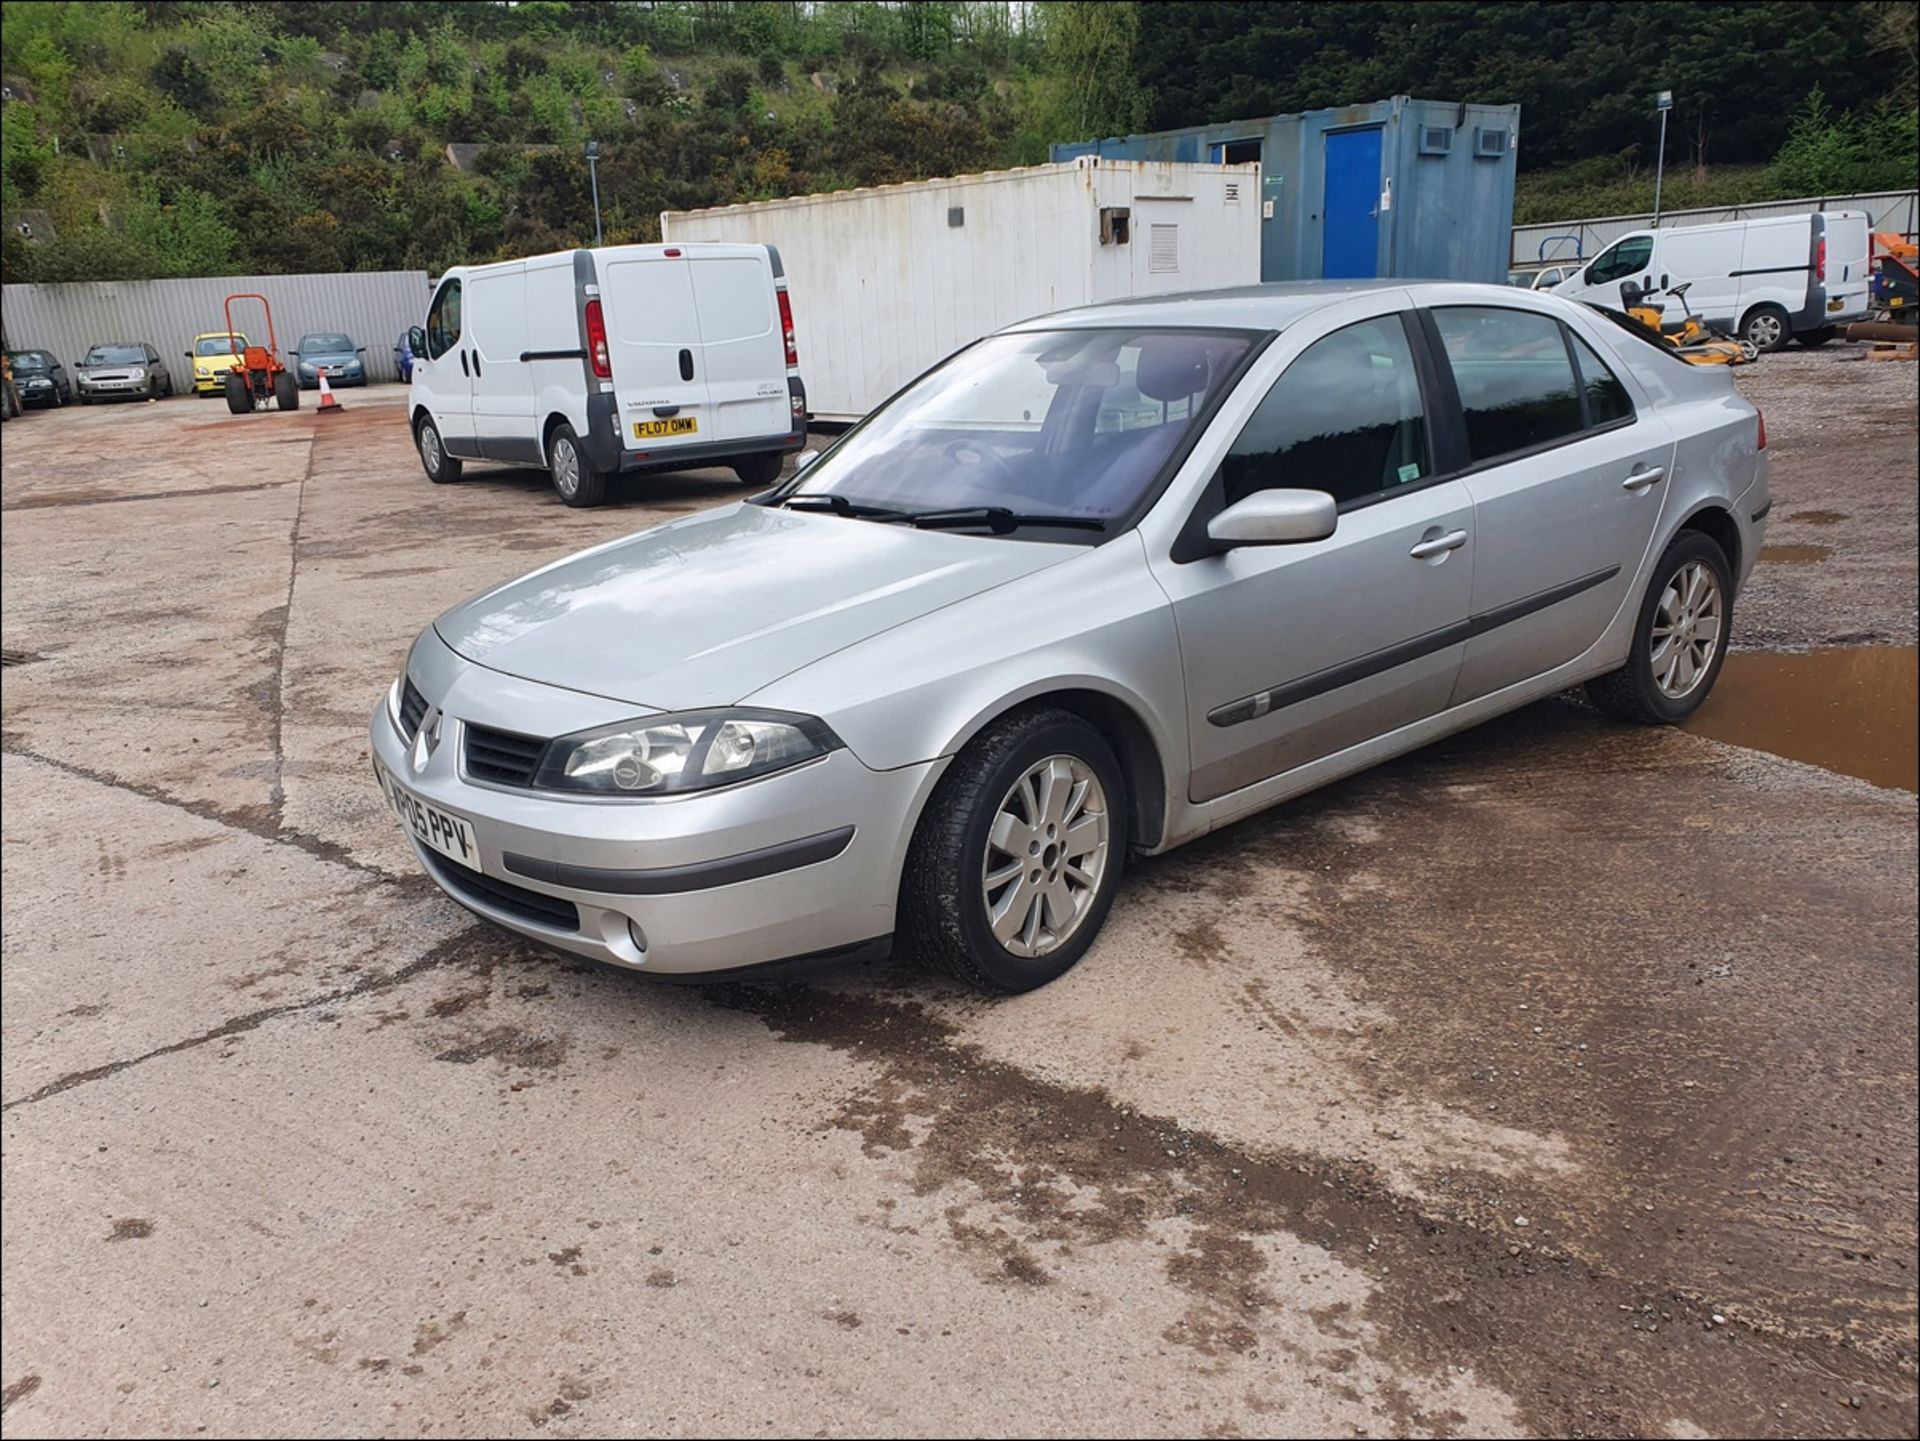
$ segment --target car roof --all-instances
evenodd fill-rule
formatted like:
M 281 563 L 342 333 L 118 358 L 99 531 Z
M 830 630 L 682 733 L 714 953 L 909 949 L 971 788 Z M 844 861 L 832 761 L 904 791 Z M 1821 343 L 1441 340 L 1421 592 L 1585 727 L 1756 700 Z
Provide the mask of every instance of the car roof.
M 1197 326 L 1213 328 L 1282 330 L 1312 312 L 1359 295 L 1386 290 L 1408 291 L 1419 304 L 1422 289 L 1444 286 L 1454 304 L 1463 290 L 1511 302 L 1514 287 L 1508 285 L 1389 279 L 1285 282 L 1128 298 L 1071 309 L 1029 319 L 1005 329 L 1139 325 L 1145 327 Z

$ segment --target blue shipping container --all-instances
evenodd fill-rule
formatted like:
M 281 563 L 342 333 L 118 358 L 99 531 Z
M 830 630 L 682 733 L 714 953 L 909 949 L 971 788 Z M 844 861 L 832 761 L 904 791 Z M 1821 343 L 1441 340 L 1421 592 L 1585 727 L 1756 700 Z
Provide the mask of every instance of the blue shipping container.
M 1147 134 L 1051 146 L 1055 162 L 1091 154 L 1110 159 L 1228 163 L 1258 161 L 1262 167 L 1262 274 L 1264 280 L 1385 277 L 1504 282 L 1508 272 L 1519 121 L 1518 105 L 1482 105 L 1396 97 L 1371 103 Z

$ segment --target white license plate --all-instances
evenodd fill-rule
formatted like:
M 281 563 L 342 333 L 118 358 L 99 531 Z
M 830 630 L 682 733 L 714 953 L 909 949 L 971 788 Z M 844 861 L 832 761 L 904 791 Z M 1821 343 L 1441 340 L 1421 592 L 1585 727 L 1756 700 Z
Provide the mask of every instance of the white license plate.
M 390 807 L 406 831 L 421 844 L 477 872 L 481 870 L 476 838 L 470 822 L 418 798 L 399 784 L 377 760 L 374 764 L 377 780 Z

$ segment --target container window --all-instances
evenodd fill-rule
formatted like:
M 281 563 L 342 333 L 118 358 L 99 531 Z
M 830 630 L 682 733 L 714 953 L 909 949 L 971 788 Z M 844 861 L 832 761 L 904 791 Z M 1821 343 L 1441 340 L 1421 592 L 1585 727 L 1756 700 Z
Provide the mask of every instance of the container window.
M 1100 210 L 1100 244 L 1105 245 L 1127 245 L 1130 239 L 1130 210 L 1126 207 L 1105 207 Z
M 1419 132 L 1418 154 L 1429 156 L 1443 156 L 1450 153 L 1453 134 L 1452 130 L 1444 126 L 1421 126 Z

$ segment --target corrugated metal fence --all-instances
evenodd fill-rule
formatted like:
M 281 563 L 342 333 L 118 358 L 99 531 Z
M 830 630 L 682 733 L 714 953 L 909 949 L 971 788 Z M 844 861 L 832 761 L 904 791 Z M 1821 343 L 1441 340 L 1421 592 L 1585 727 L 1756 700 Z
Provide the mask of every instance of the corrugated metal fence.
M 1866 210 L 1871 217 L 1869 230 L 1897 232 L 1912 240 L 1916 232 L 1916 210 L 1920 205 L 1920 193 L 1910 190 L 1794 199 L 1750 205 L 1662 212 L 1661 228 L 1800 214 L 1826 210 Z M 1538 262 L 1592 257 L 1622 235 L 1652 227 L 1652 213 L 1555 222 L 1515 227 L 1512 234 L 1511 263 L 1524 265 Z
M 371 380 L 397 380 L 392 344 L 405 329 L 422 321 L 430 298 L 428 273 L 419 271 L 5 285 L 0 291 L 6 344 L 11 349 L 46 348 L 71 368 L 95 343 L 150 342 L 167 363 L 177 391 L 191 386 L 191 363 L 184 357 L 195 334 L 224 331 L 223 301 L 230 293 L 259 292 L 271 302 L 275 333 L 284 356 L 306 332 L 346 332 L 364 347 Z M 263 344 L 265 324 L 258 301 L 240 301 L 234 305 L 234 328 Z

